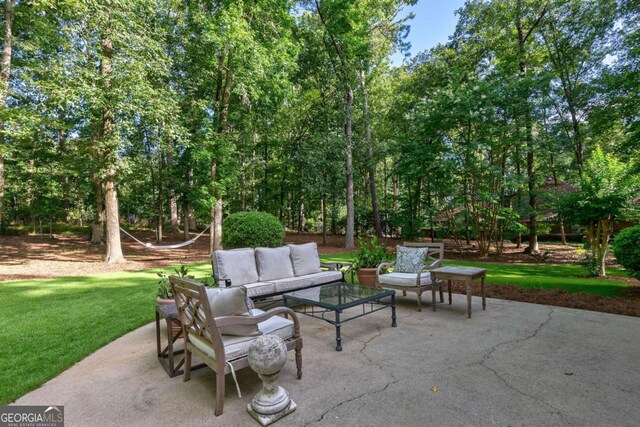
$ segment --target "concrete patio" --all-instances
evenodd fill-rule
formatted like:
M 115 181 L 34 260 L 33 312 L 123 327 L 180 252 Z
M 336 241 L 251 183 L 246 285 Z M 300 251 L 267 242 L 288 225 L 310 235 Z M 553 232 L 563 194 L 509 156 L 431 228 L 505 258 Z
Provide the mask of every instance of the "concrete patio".
M 398 297 L 398 328 L 390 328 L 390 311 L 386 310 L 346 323 L 343 328 L 343 352 L 336 352 L 333 326 L 319 320 L 301 316 L 304 343 L 302 380 L 296 380 L 292 352 L 279 381 L 299 406 L 297 411 L 277 423 L 282 426 L 334 426 L 505 425 L 538 426 L 544 425 L 637 426 L 640 418 L 640 318 L 489 299 L 483 312 L 478 298 L 473 299 L 473 317 L 467 320 L 465 296 L 454 295 L 453 305 L 440 304 L 436 313 L 427 305 L 419 314 L 411 297 Z M 38 389 L 22 397 L 15 404 L 64 404 L 67 426 L 167 426 L 182 425 L 259 426 L 244 410 L 262 384 L 249 368 L 237 372 L 243 398 L 238 398 L 231 376 L 227 376 L 224 414 L 216 418 L 213 414 L 215 383 L 211 370 L 194 371 L 191 381 L 184 383 L 181 377 L 169 378 L 156 359 L 154 324 L 149 324 L 106 346 Z

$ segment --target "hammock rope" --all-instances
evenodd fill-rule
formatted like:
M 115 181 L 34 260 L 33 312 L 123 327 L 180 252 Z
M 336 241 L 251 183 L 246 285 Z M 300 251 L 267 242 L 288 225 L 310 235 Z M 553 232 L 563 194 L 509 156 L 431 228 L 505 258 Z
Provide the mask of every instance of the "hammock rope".
M 192 244 L 206 232 L 211 226 L 210 223 L 202 232 L 195 237 L 189 240 L 177 244 L 169 245 L 155 245 L 148 243 L 143 242 L 132 235 L 121 227 L 120 226 L 120 230 L 127 235 L 140 244 L 147 248 L 157 250 L 161 250 L 178 249 Z

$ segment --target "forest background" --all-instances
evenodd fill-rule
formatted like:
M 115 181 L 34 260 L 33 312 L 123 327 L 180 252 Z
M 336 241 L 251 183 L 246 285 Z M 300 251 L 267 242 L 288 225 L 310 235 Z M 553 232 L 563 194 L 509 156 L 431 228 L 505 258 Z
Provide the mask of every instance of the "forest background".
M 561 229 L 581 222 L 560 200 L 567 189 L 598 186 L 624 201 L 638 200 L 635 182 L 640 171 L 640 43 L 640 3 L 633 0 L 569 0 L 547 1 L 519 0 L 468 1 L 458 12 L 459 22 L 449 41 L 421 53 L 403 66 L 391 66 L 392 55 L 407 50 L 406 36 L 412 19 L 400 12 L 413 1 L 380 0 L 248 1 L 102 0 L 5 0 L 0 88 L 0 234 L 20 225 L 45 230 L 57 221 L 92 226 L 92 242 L 106 242 L 106 261 L 122 262 L 119 226 L 154 227 L 160 242 L 166 229 L 186 235 L 211 223 L 210 250 L 220 248 L 222 219 L 230 213 L 248 210 L 271 212 L 290 230 L 345 234 L 345 247 L 354 248 L 357 234 L 446 237 L 456 244 L 476 238 L 481 256 L 501 251 L 505 239 L 523 240 L 527 250 L 534 253 L 551 217 Z M 622 202 L 613 215 L 622 220 L 628 212 Z

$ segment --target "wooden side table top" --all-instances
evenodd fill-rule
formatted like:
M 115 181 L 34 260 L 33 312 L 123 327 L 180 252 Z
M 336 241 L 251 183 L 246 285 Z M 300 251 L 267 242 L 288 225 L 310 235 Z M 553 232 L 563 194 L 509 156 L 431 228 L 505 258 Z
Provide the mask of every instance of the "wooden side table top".
M 462 267 L 448 266 L 430 270 L 434 277 L 442 279 L 459 280 L 473 280 L 481 278 L 486 277 L 486 269 L 470 267 Z

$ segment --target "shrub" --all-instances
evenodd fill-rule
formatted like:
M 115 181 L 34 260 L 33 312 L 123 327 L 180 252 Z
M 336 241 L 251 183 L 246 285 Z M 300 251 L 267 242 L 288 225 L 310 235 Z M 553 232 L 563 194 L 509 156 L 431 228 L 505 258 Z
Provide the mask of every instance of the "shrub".
M 244 247 L 275 247 L 282 246 L 284 242 L 285 230 L 283 226 L 276 217 L 270 214 L 262 212 L 239 212 L 228 216 L 222 224 L 222 244 L 225 249 L 239 248 Z
M 614 241 L 614 254 L 617 260 L 629 273 L 633 277 L 640 279 L 640 225 L 626 228 L 619 232 Z

